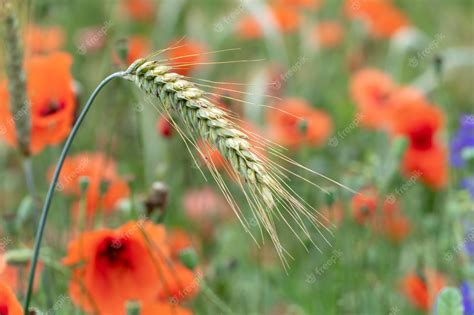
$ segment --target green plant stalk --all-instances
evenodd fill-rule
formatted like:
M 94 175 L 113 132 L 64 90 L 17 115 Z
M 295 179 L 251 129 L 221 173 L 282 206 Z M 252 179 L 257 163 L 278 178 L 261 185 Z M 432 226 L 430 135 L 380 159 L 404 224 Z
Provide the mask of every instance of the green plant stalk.
M 48 214 L 59 177 L 59 175 L 66 157 L 77 133 L 94 100 L 103 87 L 115 78 L 123 77 L 124 72 L 117 72 L 108 76 L 98 85 L 89 98 L 85 106 L 74 125 L 66 141 L 56 166 L 52 180 L 49 187 L 47 195 L 45 199 L 38 227 L 35 239 L 35 243 L 28 280 L 28 284 L 24 306 L 24 314 L 29 315 L 29 307 L 32 295 L 32 289 L 42 241 L 43 236 Z
M 19 35 L 18 22 L 11 4 L 7 4 L 6 9 L 6 14 L 4 20 L 5 27 L 6 65 L 6 70 L 8 77 L 8 87 L 10 106 L 11 111 L 15 125 L 16 136 L 19 150 L 24 157 L 30 156 L 30 131 L 31 133 L 30 109 L 26 86 L 26 77 L 23 65 L 23 51 Z
M 23 168 L 28 192 L 32 200 L 33 214 L 34 224 L 37 224 L 39 219 L 39 208 L 41 207 L 40 203 L 40 199 L 38 198 L 35 181 L 33 163 L 31 156 L 27 156 L 23 158 Z
M 18 24 L 18 20 L 11 4 L 7 3 L 6 8 L 5 25 L 6 65 L 6 69 L 8 76 L 8 81 L 9 105 L 13 118 L 18 146 L 18 148 L 23 158 L 23 166 L 28 192 L 33 201 L 34 224 L 38 224 L 39 210 L 40 206 L 38 197 L 36 191 L 33 166 L 30 149 L 31 133 L 31 121 L 30 106 L 28 98 L 26 78 L 23 62 L 24 56 Z

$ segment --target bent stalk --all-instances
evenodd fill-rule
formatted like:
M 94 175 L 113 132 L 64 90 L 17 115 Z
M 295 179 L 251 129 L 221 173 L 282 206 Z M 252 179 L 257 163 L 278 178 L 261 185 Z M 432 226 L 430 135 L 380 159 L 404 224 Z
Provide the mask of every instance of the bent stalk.
M 28 280 L 28 284 L 24 306 L 24 314 L 29 315 L 29 309 L 32 293 L 32 289 L 34 280 L 43 236 L 47 218 L 61 169 L 74 139 L 83 121 L 95 99 L 104 86 L 114 79 L 123 76 L 123 72 L 117 72 L 110 75 L 106 78 L 98 85 L 89 98 L 85 106 L 74 125 L 66 141 L 55 169 L 43 207 L 35 239 L 35 243 Z

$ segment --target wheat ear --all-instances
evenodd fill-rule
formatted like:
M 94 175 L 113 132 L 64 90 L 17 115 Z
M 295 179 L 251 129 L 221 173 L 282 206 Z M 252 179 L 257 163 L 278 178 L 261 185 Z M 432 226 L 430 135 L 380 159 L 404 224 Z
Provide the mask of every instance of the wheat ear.
M 26 81 L 26 77 L 23 66 L 23 51 L 20 39 L 20 33 L 18 27 L 18 21 L 11 3 L 7 2 L 3 10 L 2 14 L 4 21 L 5 29 L 6 61 L 6 69 L 8 76 L 8 89 L 10 97 L 10 109 L 15 121 L 15 125 L 18 147 L 21 153 L 25 156 L 30 156 L 30 134 L 31 128 L 29 102 L 27 96 Z
M 282 179 L 283 175 L 274 164 L 263 157 L 249 141 L 249 137 L 233 120 L 230 114 L 212 103 L 205 97 L 205 92 L 197 88 L 194 84 L 178 74 L 171 72 L 173 68 L 154 60 L 140 59 L 131 64 L 123 77 L 136 83 L 146 94 L 159 99 L 162 108 L 160 112 L 168 115 L 169 119 L 173 120 L 172 115 L 178 116 L 185 125 L 187 130 L 203 139 L 219 150 L 225 159 L 229 162 L 231 169 L 243 182 L 241 186 L 251 207 L 258 224 L 263 226 L 270 236 L 280 257 L 284 256 L 284 250 L 279 241 L 274 223 L 274 217 L 281 219 L 290 227 L 295 235 L 301 240 L 300 235 L 293 229 L 288 220 L 293 220 L 311 240 L 301 217 L 302 215 L 314 222 L 314 215 L 293 192 Z M 284 208 L 291 218 L 283 216 L 280 208 Z M 225 194 L 227 187 L 219 185 Z M 233 200 L 231 196 L 227 199 L 233 204 Z
M 238 173 L 251 185 L 261 192 L 265 203 L 270 210 L 275 205 L 271 190 L 272 180 L 259 157 L 253 152 L 252 145 L 247 141 L 249 137 L 231 120 L 227 112 L 219 108 L 203 97 L 205 93 L 178 74 L 169 72 L 172 68 L 164 65 L 160 65 L 153 61 L 137 60 L 127 71 L 127 78 L 132 80 L 148 94 L 158 97 L 165 108 L 166 112 L 175 112 L 205 140 L 214 145 L 229 162 L 234 170 Z

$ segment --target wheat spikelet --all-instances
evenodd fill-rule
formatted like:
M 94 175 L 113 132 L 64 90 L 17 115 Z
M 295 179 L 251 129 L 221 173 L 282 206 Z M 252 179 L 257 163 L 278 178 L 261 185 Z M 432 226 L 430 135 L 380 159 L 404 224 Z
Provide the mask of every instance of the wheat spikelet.
M 15 119 L 15 126 L 18 145 L 20 152 L 25 156 L 30 155 L 30 134 L 31 128 L 29 102 L 27 97 L 26 78 L 23 67 L 23 53 L 18 25 L 18 21 L 13 8 L 12 4 L 7 1 L 2 8 L 1 17 L 4 21 L 5 28 L 6 64 L 6 69 L 8 76 L 8 89 L 10 97 L 10 109 L 12 114 Z
M 283 180 L 284 174 L 280 171 L 281 166 L 261 155 L 249 140 L 250 135 L 244 132 L 234 121 L 230 114 L 216 106 L 205 97 L 205 92 L 199 89 L 182 75 L 172 72 L 173 67 L 162 64 L 156 60 L 138 59 L 124 73 L 125 78 L 134 82 L 149 95 L 159 99 L 162 107 L 156 109 L 166 116 L 185 139 L 193 135 L 203 139 L 219 150 L 222 155 L 229 163 L 232 172 L 239 183 L 252 210 L 259 227 L 260 223 L 270 236 L 281 259 L 286 264 L 285 254 L 289 255 L 281 245 L 276 230 L 274 219 L 278 218 L 284 221 L 302 243 L 301 232 L 310 239 L 310 235 L 301 217 L 306 217 L 315 225 L 319 224 L 314 214 Z M 249 232 L 246 219 L 242 219 L 240 209 L 212 164 L 207 162 L 213 176 L 245 228 Z M 184 132 L 174 120 L 174 115 L 179 117 L 186 127 Z M 294 229 L 291 220 L 300 228 L 300 234 Z M 198 146 L 191 140 L 192 145 L 199 151 Z M 282 213 L 282 209 L 291 217 L 289 218 Z

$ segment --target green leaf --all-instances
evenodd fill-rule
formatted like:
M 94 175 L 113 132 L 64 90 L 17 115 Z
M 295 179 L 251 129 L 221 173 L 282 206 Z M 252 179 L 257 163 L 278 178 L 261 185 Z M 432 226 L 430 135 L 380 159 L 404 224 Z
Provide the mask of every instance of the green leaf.
M 442 290 L 438 295 L 435 310 L 435 315 L 463 315 L 463 310 L 461 294 L 458 289 L 449 287 Z

